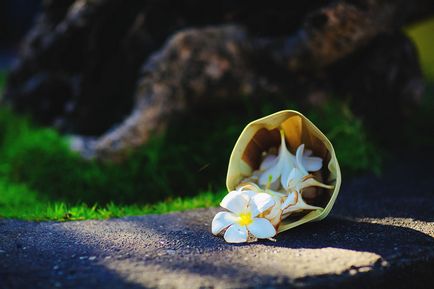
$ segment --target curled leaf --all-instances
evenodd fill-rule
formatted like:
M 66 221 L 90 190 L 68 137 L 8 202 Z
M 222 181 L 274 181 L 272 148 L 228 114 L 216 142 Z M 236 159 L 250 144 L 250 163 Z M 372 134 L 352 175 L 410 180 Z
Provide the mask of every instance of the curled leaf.
M 324 134 L 311 122 L 304 116 L 298 112 L 289 110 L 284 110 L 249 123 L 244 129 L 235 145 L 230 158 L 227 176 L 226 184 L 229 191 L 236 189 L 244 180 L 251 181 L 250 188 L 254 191 L 253 186 L 255 182 L 269 190 L 276 190 L 277 185 L 286 188 L 287 196 L 281 204 L 282 213 L 278 216 L 277 209 L 267 211 L 274 226 L 278 222 L 278 231 L 281 232 L 307 222 L 318 221 L 326 217 L 329 213 L 333 206 L 339 191 L 341 182 L 341 173 L 333 146 Z M 303 189 L 313 186 L 317 187 L 313 194 L 310 190 L 308 202 L 316 201 L 315 205 L 307 203 L 302 196 Z M 264 152 L 268 152 L 274 148 L 278 148 L 277 155 L 269 154 L 264 157 Z M 318 181 L 308 172 L 315 172 L 315 176 L 320 174 L 322 182 Z M 298 211 L 297 217 L 284 219 L 291 214 Z

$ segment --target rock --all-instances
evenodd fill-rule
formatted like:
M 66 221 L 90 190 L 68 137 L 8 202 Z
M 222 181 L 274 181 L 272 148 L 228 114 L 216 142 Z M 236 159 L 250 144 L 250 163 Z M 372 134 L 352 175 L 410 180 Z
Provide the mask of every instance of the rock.
M 176 31 L 193 27 L 199 28 L 215 24 L 241 23 L 259 35 L 283 35 L 294 29 L 309 10 L 320 5 L 320 1 L 308 5 L 301 3 L 289 11 L 280 9 L 278 1 L 272 0 L 265 14 L 260 0 L 253 3 L 244 3 L 240 1 L 231 1 L 203 3 L 196 0 L 189 0 L 178 3 L 172 0 L 152 1 L 143 1 L 133 0 L 127 5 L 121 0 L 76 1 L 72 0 L 44 1 L 44 11 L 24 41 L 20 58 L 9 78 L 6 96 L 17 111 L 30 113 L 39 122 L 54 125 L 63 131 L 91 135 L 98 135 L 106 131 L 131 112 L 141 68 L 153 52 L 157 52 Z
M 179 3 L 173 0 L 149 1 L 132 1 L 127 5 L 121 0 L 65 0 L 61 1 L 45 1 L 45 11 L 27 37 L 18 63 L 10 74 L 4 99 L 16 110 L 30 114 L 41 123 L 53 125 L 64 132 L 96 137 L 102 135 L 98 140 L 75 140 L 73 146 L 86 157 L 114 160 L 123 159 L 128 151 L 146 143 L 151 134 L 165 128 L 177 113 L 191 113 L 203 106 L 214 107 L 216 103 L 226 103 L 246 97 L 269 97 L 275 99 L 285 96 L 306 104 L 319 103 L 329 96 L 338 93 L 345 97 L 352 95 L 357 98 L 355 105 L 362 114 L 370 116 L 365 104 L 382 98 L 381 109 L 393 112 L 395 116 L 417 103 L 423 87 L 422 78 L 413 45 L 399 31 L 403 25 L 434 13 L 434 4 L 428 0 L 402 1 L 314 1 L 293 3 L 290 9 L 284 9 L 279 1 L 214 1 L 203 3 L 197 0 L 186 0 Z M 391 44 L 381 38 L 393 39 Z

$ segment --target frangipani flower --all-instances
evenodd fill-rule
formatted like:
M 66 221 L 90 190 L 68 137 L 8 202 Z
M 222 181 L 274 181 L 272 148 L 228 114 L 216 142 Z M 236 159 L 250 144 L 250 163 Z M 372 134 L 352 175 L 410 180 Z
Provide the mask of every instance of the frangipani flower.
M 341 175 L 339 166 L 333 146 L 324 134 L 308 119 L 299 112 L 291 110 L 284 110 L 253 121 L 245 127 L 235 145 L 231 154 L 228 169 L 226 183 L 228 190 L 254 191 L 269 194 L 273 199 L 275 204 L 258 216 L 270 220 L 280 233 L 308 222 L 319 221 L 325 218 L 331 210 L 338 194 L 341 182 Z M 238 188 L 242 182 L 248 182 L 253 183 L 242 189 Z M 304 200 L 308 200 L 318 206 L 308 205 Z M 290 219 L 286 217 L 296 212 Z M 302 198 L 305 193 L 306 199 Z M 290 154 L 295 151 L 295 155 Z
M 262 189 L 256 184 L 252 182 L 242 182 L 236 189 L 241 191 L 245 190 L 249 190 L 253 191 L 257 193 L 265 193 L 270 195 L 274 199 L 275 204 L 267 210 L 260 215 L 267 219 L 277 228 L 281 220 L 282 210 L 281 206 L 284 201 L 286 194 L 269 189 L 268 188 Z
M 280 181 L 283 187 L 288 181 L 288 177 L 290 172 L 294 167 L 295 163 L 295 157 L 291 154 L 287 148 L 284 134 L 283 130 L 280 130 L 281 141 L 279 151 L 277 157 L 270 155 L 264 159 L 260 166 L 260 170 L 264 170 L 263 171 L 259 178 L 259 184 L 264 186 L 268 184 L 274 187 L 273 185 L 280 177 Z
M 309 171 L 311 172 L 320 170 L 322 167 L 322 159 L 318 157 L 312 157 L 312 151 L 308 150 L 304 151 L 304 146 L 302 144 L 301 154 L 297 163 L 296 156 L 292 155 L 287 148 L 285 138 L 284 131 L 280 129 L 280 136 L 281 140 L 278 156 L 270 155 L 266 156 L 262 162 L 259 169 L 262 173 L 259 177 L 259 185 L 268 185 L 272 188 L 277 189 L 276 182 L 280 176 L 280 183 L 286 190 L 291 174 L 297 174 L 297 172 L 293 172 L 294 168 L 302 167 L 303 171 Z
M 302 189 L 307 187 L 316 186 L 329 189 L 333 189 L 333 186 L 323 184 L 314 179 L 312 175 L 310 175 L 304 165 L 303 159 L 304 145 L 303 143 L 297 148 L 295 160 L 295 165 L 289 174 L 287 179 L 287 183 L 284 184 L 284 188 L 289 192 L 293 192 L 295 191 L 301 193 Z
M 295 212 L 303 210 L 318 210 L 318 209 L 322 210 L 323 208 L 306 204 L 302 197 L 302 194 L 298 192 L 295 191 L 290 193 L 289 192 L 288 196 L 285 201 L 281 206 L 282 212 L 282 217 L 285 217 L 294 212 Z
M 304 151 L 302 154 L 302 158 L 301 162 L 306 170 L 310 172 L 314 172 L 320 170 L 322 167 L 322 158 L 312 156 L 313 152 L 312 150 L 304 150 Z M 304 148 L 304 143 L 303 146 Z
M 272 197 L 276 204 L 262 214 L 262 216 L 270 221 L 273 226 L 277 229 L 281 221 L 283 212 L 281 207 L 284 201 L 284 196 L 286 195 L 274 191 L 268 190 L 268 192 Z
M 227 194 L 219 205 L 231 212 L 221 212 L 217 213 L 212 222 L 212 232 L 215 236 L 225 229 L 224 238 L 228 243 L 239 243 L 246 242 L 249 238 L 250 235 L 256 238 L 271 238 L 276 234 L 276 230 L 269 220 L 258 216 L 273 206 L 275 202 L 269 194 L 263 193 L 257 193 L 253 191 L 247 191 L 235 190 Z

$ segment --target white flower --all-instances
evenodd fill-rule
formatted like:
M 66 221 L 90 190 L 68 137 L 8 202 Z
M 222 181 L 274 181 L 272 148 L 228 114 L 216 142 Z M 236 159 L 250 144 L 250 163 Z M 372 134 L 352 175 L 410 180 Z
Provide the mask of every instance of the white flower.
M 303 157 L 304 151 L 304 143 L 297 148 L 294 167 L 288 175 L 287 182 L 282 185 L 289 192 L 297 192 L 301 193 L 302 189 L 308 187 L 312 186 L 316 186 L 325 188 L 330 189 L 334 187 L 332 186 L 326 185 L 315 180 L 312 175 L 309 174 L 307 169 L 305 168 L 304 163 L 305 157 Z M 311 156 L 310 160 L 314 159 Z
M 296 212 L 302 210 L 315 210 L 320 209 L 322 210 L 323 208 L 306 204 L 303 199 L 301 193 L 295 191 L 289 193 L 288 196 L 285 201 L 281 206 L 282 212 L 282 218 L 284 218 L 291 214 L 291 213 Z
M 288 177 L 288 181 L 284 187 L 288 191 L 288 195 L 281 207 L 283 211 L 283 217 L 286 217 L 290 213 L 302 210 L 311 210 L 322 209 L 322 208 L 314 206 L 309 205 L 305 203 L 302 197 L 302 190 L 307 187 L 316 186 L 325 188 L 330 189 L 334 187 L 319 182 L 313 178 L 313 176 L 309 174 L 306 168 L 304 167 L 303 163 L 304 143 L 297 148 L 295 165 Z
M 287 148 L 284 134 L 283 130 L 280 130 L 281 140 L 278 156 L 270 155 L 265 158 L 261 164 L 260 169 L 263 172 L 259 178 L 259 184 L 263 186 L 268 184 L 275 188 L 276 187 L 272 185 L 280 178 L 282 186 L 287 183 L 287 178 L 290 172 L 293 168 L 295 163 L 295 157 L 291 154 Z
M 285 189 L 293 170 L 297 164 L 296 156 L 292 155 L 287 148 L 283 129 L 280 130 L 281 140 L 278 156 L 270 155 L 265 157 L 260 166 L 259 170 L 263 172 L 259 178 L 259 184 L 263 186 L 267 185 L 273 189 L 278 189 L 278 184 L 276 181 L 280 178 L 281 184 Z M 302 143 L 297 150 L 298 151 L 302 146 L 301 153 L 299 162 L 304 170 L 312 172 L 320 170 L 322 167 L 322 158 L 311 156 L 313 151 L 307 150 L 304 153 L 304 146 Z
M 257 193 L 264 193 L 268 194 L 272 197 L 274 201 L 274 205 L 267 210 L 263 212 L 260 216 L 265 218 L 269 220 L 276 229 L 280 223 L 281 219 L 282 211 L 281 206 L 284 201 L 286 194 L 269 189 L 262 189 L 255 183 L 247 181 L 243 181 L 237 188 L 238 191 L 243 191 L 248 190 L 253 191 Z
M 279 228 L 278 227 L 282 219 L 282 215 L 283 211 L 282 212 L 281 205 L 283 204 L 285 195 L 275 191 L 267 190 L 266 194 L 267 193 L 270 194 L 275 202 L 275 205 L 270 208 L 265 212 L 261 215 L 265 218 L 268 219 L 275 228 Z
M 312 156 L 313 152 L 312 151 L 307 149 L 303 151 L 302 156 L 302 160 L 301 162 L 306 170 L 310 172 L 314 172 L 320 170 L 322 167 L 322 158 Z M 304 149 L 304 144 L 303 144 L 298 147 L 303 146 Z
M 224 238 L 228 243 L 240 243 L 245 242 L 249 239 L 249 234 L 257 238 L 271 238 L 276 234 L 276 230 L 270 222 L 270 221 L 264 218 L 257 217 L 262 213 L 272 207 L 275 203 L 273 199 L 269 194 L 263 193 L 258 193 L 251 191 L 235 190 L 237 191 L 232 191 L 226 195 L 220 204 L 223 207 L 231 212 L 221 212 L 217 213 L 212 222 L 212 232 L 215 236 L 225 229 Z

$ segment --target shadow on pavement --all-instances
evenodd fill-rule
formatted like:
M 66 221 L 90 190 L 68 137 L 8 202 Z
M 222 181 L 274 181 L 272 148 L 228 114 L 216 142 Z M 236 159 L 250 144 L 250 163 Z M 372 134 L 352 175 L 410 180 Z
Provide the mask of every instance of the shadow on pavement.
M 112 288 L 137 288 L 182 286 L 186 287 L 228 286 L 240 288 L 257 287 L 268 285 L 276 287 L 301 284 L 306 288 L 326 288 L 337 286 L 341 288 L 362 288 L 373 284 L 382 288 L 403 288 L 410 284 L 414 288 L 429 288 L 427 278 L 431 278 L 429 271 L 434 263 L 434 237 L 408 227 L 411 223 L 384 224 L 331 217 L 322 222 L 307 224 L 279 235 L 276 242 L 266 241 L 244 245 L 231 245 L 209 233 L 210 221 L 216 210 L 197 210 L 192 212 L 164 215 L 153 215 L 103 221 L 91 221 L 60 223 L 32 223 L 9 220 L 0 222 L 0 248 L 8 253 L 1 255 L 0 276 L 7 288 L 56 288 L 107 288 L 107 283 Z M 349 271 L 359 267 L 369 267 L 369 272 L 361 272 L 354 276 Z M 336 251 L 336 263 L 345 262 L 334 269 L 335 263 L 328 258 Z M 413 266 L 428 263 L 424 270 L 408 270 Z M 316 262 L 320 262 L 324 269 L 313 271 Z M 421 230 L 426 230 L 426 223 L 421 223 Z M 360 263 L 359 258 L 367 258 L 366 263 Z M 384 260 L 388 265 L 383 268 Z
M 187 287 L 227 286 L 244 288 L 268 285 L 276 288 L 294 285 L 306 288 L 404 288 L 430 288 L 434 262 L 434 200 L 432 172 L 430 159 L 415 159 L 409 162 L 402 162 L 385 169 L 382 178 L 370 175 L 355 178 L 345 183 L 331 215 L 323 221 L 304 225 L 278 235 L 276 242 L 266 241 L 244 245 L 226 244 L 223 239 L 213 236 L 210 232 L 211 219 L 218 209 L 203 209 L 182 213 L 133 217 L 103 221 L 90 221 L 59 223 L 50 222 L 38 223 L 9 220 L 0 221 L 0 287 L 8 289 L 17 288 L 106 288 L 110 283 L 110 288 Z M 369 270 L 359 271 L 359 267 Z

